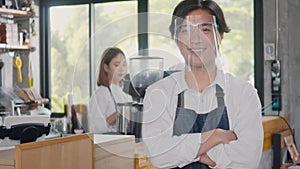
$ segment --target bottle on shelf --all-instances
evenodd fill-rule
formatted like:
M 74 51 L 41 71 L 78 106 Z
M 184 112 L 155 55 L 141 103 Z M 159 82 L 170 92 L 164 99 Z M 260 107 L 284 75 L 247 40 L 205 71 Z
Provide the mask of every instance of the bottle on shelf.
M 75 105 L 72 105 L 71 108 L 71 113 L 72 113 L 71 117 L 72 129 L 72 133 L 76 133 L 73 131 L 80 128 L 79 123 L 77 116 L 77 114 L 76 110 Z
M 29 3 L 30 12 L 34 12 L 34 7 L 35 3 L 34 0 L 31 0 Z
M 29 34 L 27 30 L 23 30 L 23 38 L 24 40 L 23 45 L 25 46 L 29 46 Z

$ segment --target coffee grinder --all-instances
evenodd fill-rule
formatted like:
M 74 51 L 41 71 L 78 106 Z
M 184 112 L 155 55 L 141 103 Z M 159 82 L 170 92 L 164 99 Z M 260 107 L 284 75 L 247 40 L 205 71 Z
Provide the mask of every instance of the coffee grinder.
M 147 87 L 159 80 L 163 78 L 164 73 L 163 68 L 163 58 L 159 57 L 141 56 L 137 56 L 139 57 L 134 57 L 129 59 L 129 75 L 125 79 L 124 87 L 124 91 L 130 94 L 134 101 L 131 105 L 133 107 L 132 110 L 136 112 L 131 113 L 129 125 L 131 130 L 135 136 L 138 143 L 142 137 L 142 123 L 143 101 L 146 91 Z

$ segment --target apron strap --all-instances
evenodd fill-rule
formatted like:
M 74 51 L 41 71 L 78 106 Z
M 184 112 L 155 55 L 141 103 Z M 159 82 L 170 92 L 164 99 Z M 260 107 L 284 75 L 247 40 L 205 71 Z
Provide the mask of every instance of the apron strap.
M 181 108 L 184 107 L 184 91 L 182 91 L 182 92 L 178 94 L 177 108 Z
M 116 111 L 118 111 L 117 106 L 116 100 L 115 99 L 109 86 L 107 87 L 109 91 L 114 102 L 115 110 Z
M 224 99 L 224 93 L 222 88 L 217 84 L 216 85 L 216 91 L 217 103 L 218 107 L 225 106 Z

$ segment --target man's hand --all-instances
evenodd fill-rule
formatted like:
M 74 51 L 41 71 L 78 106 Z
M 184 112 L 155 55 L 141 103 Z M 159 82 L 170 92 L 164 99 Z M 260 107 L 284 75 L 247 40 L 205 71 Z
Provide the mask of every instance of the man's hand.
M 199 162 L 213 167 L 217 164 L 216 163 L 210 159 L 210 158 L 205 152 L 204 154 L 200 156 Z
M 215 146 L 219 144 L 228 144 L 230 141 L 237 140 L 237 136 L 236 135 L 233 131 L 230 131 L 222 129 L 216 129 L 205 132 L 204 131 L 201 135 L 201 145 L 198 151 L 198 156 L 201 156 Z
M 236 134 L 232 131 L 220 129 L 216 129 L 215 133 L 220 140 L 221 143 L 223 144 L 227 144 L 231 141 L 237 140 L 237 138 Z

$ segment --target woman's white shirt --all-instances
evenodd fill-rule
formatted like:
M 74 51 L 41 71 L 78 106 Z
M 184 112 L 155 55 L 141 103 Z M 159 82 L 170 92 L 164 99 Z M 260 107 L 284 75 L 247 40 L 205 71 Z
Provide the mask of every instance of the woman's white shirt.
M 107 116 L 108 117 L 115 112 L 116 112 L 116 103 L 122 103 L 131 102 L 132 100 L 131 96 L 125 93 L 120 86 L 114 84 L 110 85 L 110 91 L 108 87 L 103 86 L 99 86 L 92 95 L 89 101 L 88 110 L 88 120 L 89 132 L 98 133 L 112 132 L 116 132 L 117 128 L 116 124 L 111 125 L 107 125 L 106 120 Z
M 185 90 L 184 100 L 185 108 L 193 109 L 198 113 L 206 113 L 217 107 L 217 99 L 215 95 L 215 85 L 218 84 L 223 90 L 225 94 L 224 99 L 228 114 L 230 129 L 234 131 L 238 137 L 238 141 L 233 141 L 228 144 L 219 144 L 206 153 L 212 160 L 216 162 L 216 168 L 256 168 L 261 157 L 263 141 L 263 133 L 261 113 L 261 105 L 255 88 L 250 84 L 242 80 L 235 78 L 229 74 L 225 74 L 221 71 L 218 71 L 214 82 L 201 93 L 188 89 L 184 76 L 184 71 L 172 74 L 148 87 L 144 101 L 143 122 L 142 131 L 143 141 L 149 157 L 153 165 L 158 168 L 170 168 L 179 166 L 181 167 L 200 159 L 196 157 L 200 147 L 201 139 L 201 133 L 185 134 L 178 136 L 173 136 L 173 127 L 177 103 L 178 94 Z

